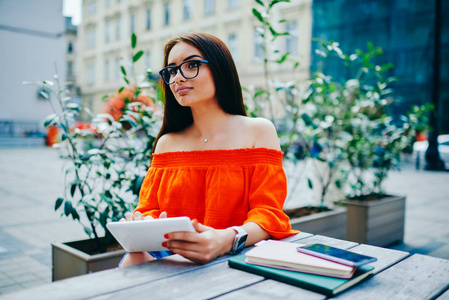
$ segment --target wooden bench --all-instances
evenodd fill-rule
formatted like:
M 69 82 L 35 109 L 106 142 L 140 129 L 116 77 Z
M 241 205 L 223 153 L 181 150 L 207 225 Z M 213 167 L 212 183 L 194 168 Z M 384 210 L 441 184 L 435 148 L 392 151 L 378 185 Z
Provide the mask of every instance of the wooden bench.
M 7 295 L 7 299 L 133 299 L 207 299 L 212 298 L 225 299 L 326 299 L 326 296 L 307 290 L 275 281 L 256 275 L 230 268 L 226 260 L 231 256 L 223 256 L 205 265 L 196 265 L 178 255 L 144 264 L 121 269 L 114 269 L 63 280 L 42 286 Z M 373 277 L 336 296 L 339 299 L 435 299 L 449 299 L 449 260 L 416 254 L 411 256 L 406 252 L 366 245 L 360 245 L 356 243 L 322 236 L 301 233 L 284 240 L 304 244 L 318 242 L 377 257 L 378 261 L 372 264 L 375 268 Z

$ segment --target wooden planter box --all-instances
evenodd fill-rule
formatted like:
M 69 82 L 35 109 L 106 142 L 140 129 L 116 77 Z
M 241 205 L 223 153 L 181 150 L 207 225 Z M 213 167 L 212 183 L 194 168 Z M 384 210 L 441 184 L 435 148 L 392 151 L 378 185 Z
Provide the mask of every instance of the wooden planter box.
M 304 232 L 336 238 L 340 239 L 344 239 L 346 235 L 347 212 L 345 207 L 337 207 L 330 211 L 326 212 L 322 212 L 302 217 L 291 219 L 290 221 L 292 228 Z
M 90 254 L 94 248 L 94 240 L 89 239 L 85 240 L 63 243 L 52 243 L 52 281 L 54 281 L 85 274 L 108 269 L 116 268 L 124 255 L 126 251 L 122 249 L 104 253 L 91 255 Z
M 346 230 L 347 234 L 346 239 L 355 242 L 384 247 L 397 243 L 403 242 L 404 233 L 405 209 L 406 198 L 402 196 L 389 196 L 378 200 L 369 201 L 344 200 L 343 203 L 347 208 L 347 226 Z

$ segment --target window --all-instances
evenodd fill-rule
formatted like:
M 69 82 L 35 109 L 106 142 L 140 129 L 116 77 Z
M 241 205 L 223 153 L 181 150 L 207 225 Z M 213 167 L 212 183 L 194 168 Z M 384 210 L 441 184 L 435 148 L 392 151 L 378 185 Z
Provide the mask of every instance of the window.
M 111 22 L 109 21 L 107 21 L 105 25 L 105 42 L 108 43 L 110 42 L 111 38 Z
M 290 35 L 286 37 L 286 52 L 289 52 L 294 55 L 298 54 L 298 48 L 297 50 L 298 42 L 298 33 L 297 22 L 295 21 L 290 21 L 286 23 L 286 31 L 291 34 Z
M 146 68 L 151 69 L 151 55 L 149 50 L 148 49 L 145 53 L 145 64 Z
M 120 40 L 121 27 L 121 23 L 120 19 L 117 19 L 115 22 L 115 36 L 116 40 Z
M 69 41 L 68 46 L 67 52 L 69 53 L 73 53 L 73 44 L 74 43 L 70 42 Z
M 257 60 L 262 60 L 264 56 L 264 48 L 263 50 L 264 44 L 263 37 L 261 37 L 258 31 L 258 28 L 256 28 L 254 32 L 254 59 Z
M 228 39 L 228 47 L 235 62 L 236 61 L 238 60 L 238 46 L 237 37 L 235 33 L 231 33 L 233 34 L 229 34 Z
M 117 57 L 115 59 L 115 69 L 114 71 L 115 75 L 115 79 L 120 79 L 120 72 L 121 74 L 120 65 L 120 59 L 121 58 Z
M 73 61 L 68 61 L 67 64 L 67 76 L 73 76 Z
M 228 2 L 228 9 L 237 9 L 239 6 L 239 0 L 230 0 L 226 1 Z
M 127 70 L 132 77 L 134 73 L 134 66 L 133 59 L 133 55 L 130 55 L 128 62 L 130 63 L 128 63 L 129 65 L 129 71 Z
M 135 14 L 132 14 L 130 17 L 130 33 L 135 33 L 135 21 L 136 17 Z
M 91 1 L 87 4 L 86 13 L 89 16 L 94 15 L 96 12 L 96 1 L 94 0 L 95 1 Z
M 185 21 L 190 20 L 191 16 L 192 3 L 191 0 L 183 0 L 183 20 Z
M 170 21 L 170 4 L 171 3 L 167 2 L 165 3 L 164 4 L 164 25 L 169 25 Z
M 106 60 L 104 64 L 104 81 L 107 82 L 110 80 L 110 65 L 109 60 Z
M 205 0 L 205 15 L 210 15 L 214 14 L 215 10 L 215 0 Z
M 146 14 L 146 29 L 149 30 L 151 29 L 151 9 L 147 9 Z
M 86 47 L 87 49 L 91 49 L 95 47 L 95 34 L 96 36 L 95 28 L 91 28 L 93 29 L 88 29 L 86 33 Z
M 95 80 L 95 66 L 92 62 L 91 64 L 87 65 L 86 71 L 85 78 L 86 85 L 90 86 L 94 84 Z

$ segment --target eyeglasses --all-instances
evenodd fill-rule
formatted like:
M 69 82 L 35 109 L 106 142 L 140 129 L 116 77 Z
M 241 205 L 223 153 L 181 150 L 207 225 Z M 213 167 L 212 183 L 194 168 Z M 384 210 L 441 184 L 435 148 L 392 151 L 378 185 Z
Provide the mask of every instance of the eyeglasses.
M 198 76 L 201 63 L 210 63 L 206 60 L 190 60 L 184 62 L 177 66 L 168 66 L 162 69 L 159 73 L 166 84 L 170 85 L 175 82 L 175 77 L 179 69 L 182 76 L 186 79 L 192 79 Z

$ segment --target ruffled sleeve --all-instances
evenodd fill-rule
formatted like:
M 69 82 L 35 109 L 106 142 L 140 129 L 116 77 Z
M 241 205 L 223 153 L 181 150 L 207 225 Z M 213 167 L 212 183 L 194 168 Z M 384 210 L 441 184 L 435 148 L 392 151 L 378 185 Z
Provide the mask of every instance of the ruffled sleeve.
M 162 175 L 161 171 L 150 167 L 144 180 L 142 184 L 139 196 L 139 202 L 134 212 L 138 211 L 142 213 L 143 216 L 151 216 L 154 218 L 158 218 L 161 212 L 158 201 L 158 191 L 161 183 L 161 179 Z
M 257 224 L 275 238 L 280 239 L 300 232 L 292 229 L 288 217 L 283 211 L 283 207 L 287 192 L 287 181 L 285 173 L 282 166 L 270 164 L 260 164 L 255 167 L 250 186 L 249 195 L 249 202 L 250 208 L 246 222 L 253 222 Z

